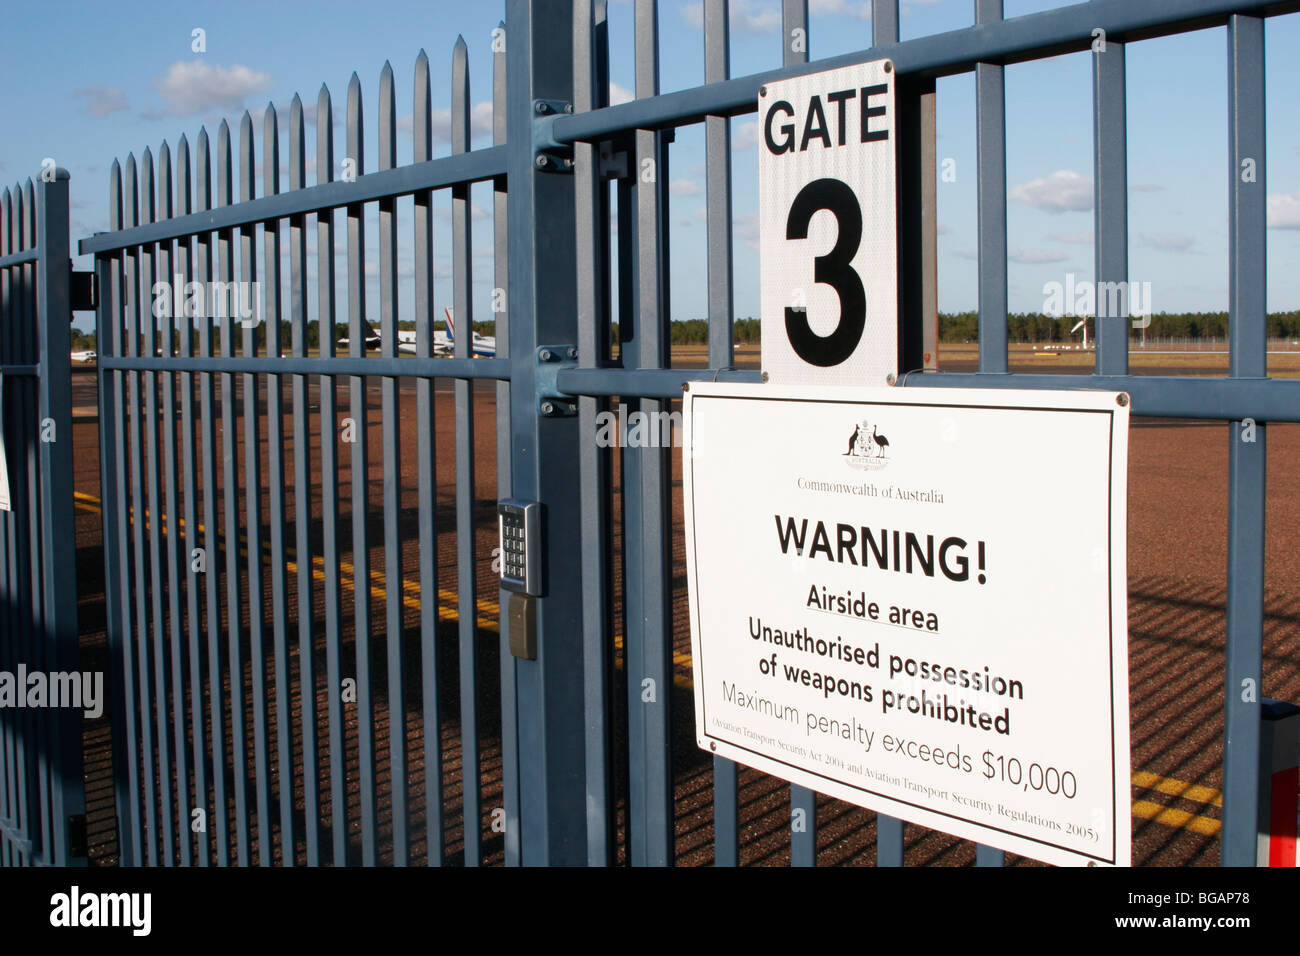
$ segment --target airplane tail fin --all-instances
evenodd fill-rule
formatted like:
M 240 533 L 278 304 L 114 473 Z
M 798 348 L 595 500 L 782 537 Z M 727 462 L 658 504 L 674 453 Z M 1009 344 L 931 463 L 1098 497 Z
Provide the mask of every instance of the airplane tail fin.
M 450 307 L 445 307 L 444 311 L 446 319 L 447 336 L 449 340 L 454 341 L 455 333 L 455 327 L 453 314 Z

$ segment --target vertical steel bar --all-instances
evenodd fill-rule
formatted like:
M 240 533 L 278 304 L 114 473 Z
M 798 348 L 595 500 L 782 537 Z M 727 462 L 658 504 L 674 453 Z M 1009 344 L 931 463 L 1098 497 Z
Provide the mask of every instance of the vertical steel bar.
M 977 205 L 979 240 L 979 371 L 989 373 L 1008 372 L 1006 157 L 1004 67 L 980 62 L 976 67 L 978 192 Z M 1002 0 L 976 0 L 976 23 L 981 24 L 997 22 L 1003 18 Z M 1001 866 L 1005 857 L 1002 851 L 977 845 L 977 865 Z
M 507 615 L 499 614 L 499 643 L 501 686 L 501 740 L 503 769 L 503 809 L 506 821 L 504 840 L 506 866 L 518 866 L 520 861 L 520 795 L 518 791 L 518 775 L 512 772 L 518 761 L 516 670 L 511 664 Z M 494 326 L 498 357 L 508 359 L 511 353 L 506 291 L 509 284 L 507 179 L 501 176 L 493 184 Z M 511 383 L 507 380 L 496 384 L 496 447 L 497 493 L 499 499 L 512 497 L 512 428 Z M 493 45 L 493 145 L 505 145 L 507 141 L 507 72 L 506 25 L 499 20 L 496 37 L 502 41 Z M 498 587 L 498 609 L 507 607 L 508 592 Z
M 899 0 L 872 0 L 871 22 L 872 32 L 872 46 L 879 46 L 889 45 L 898 42 L 900 34 Z
M 9 446 L 7 461 L 12 477 L 9 525 L 10 529 L 8 563 L 10 571 L 7 598 L 14 610 L 12 627 L 9 633 L 10 667 L 29 661 L 33 607 L 29 597 L 29 550 L 28 491 L 31 487 L 26 478 L 24 465 L 30 418 L 26 405 L 26 383 L 10 378 L 4 408 L 7 417 L 5 432 Z M 14 716 L 10 729 L 12 747 L 9 819 L 15 832 L 28 838 L 26 849 L 17 845 L 12 851 L 12 861 L 17 865 L 32 865 L 31 818 L 33 812 L 30 776 L 34 744 L 30 711 L 24 710 Z M 9 310 L 6 319 L 6 353 L 16 363 L 26 362 L 23 329 L 30 321 L 28 313 L 29 290 L 27 270 L 20 265 L 12 268 L 9 289 Z M 25 225 L 25 205 L 22 185 L 16 185 L 12 206 L 6 191 L 6 204 L 9 208 L 9 249 L 16 252 L 28 249 Z
M 243 384 L 247 568 L 250 647 L 249 666 L 253 703 L 255 784 L 258 834 L 257 841 L 259 865 L 267 866 L 272 860 L 272 831 L 268 758 L 269 742 L 265 674 L 267 665 L 264 644 L 264 599 L 262 583 L 262 563 L 260 419 L 261 415 L 257 374 L 243 374 Z M 257 315 L 261 307 L 257 298 L 255 226 L 240 227 L 240 294 L 238 307 L 245 357 L 254 357 L 258 354 Z M 240 140 L 240 164 L 241 202 L 251 201 L 255 195 L 255 169 L 252 121 L 246 110 L 241 119 Z
M 356 698 L 359 766 L 362 861 L 365 866 L 376 865 L 374 721 L 371 669 L 370 598 L 370 560 L 368 538 L 369 487 L 368 424 L 368 382 L 365 376 L 350 376 L 350 416 L 354 422 L 350 462 L 355 656 L 357 693 Z M 348 302 L 350 353 L 353 358 L 365 357 L 368 326 L 365 316 L 365 229 L 363 204 L 347 205 Z M 354 71 L 349 83 L 346 121 L 347 155 L 358 177 L 364 174 L 363 113 L 359 78 Z
M 0 515 L 5 532 L 3 595 L 6 618 L 0 665 L 10 672 L 14 671 L 21 656 L 19 641 L 21 625 L 20 614 L 23 603 L 18 585 L 19 560 L 17 534 L 21 514 L 16 508 L 16 486 L 10 492 L 10 511 Z M 0 726 L 4 727 L 5 800 L 2 809 L 6 819 L 17 822 L 21 819 L 19 808 L 20 780 L 21 765 L 24 761 L 23 736 L 20 715 L 11 709 L 0 711 Z M 20 303 L 22 273 L 20 268 L 8 267 L 3 270 L 4 284 L 0 291 L 3 295 L 0 334 L 0 347 L 7 362 L 18 362 L 17 326 L 23 320 Z M 15 216 L 15 198 L 21 211 L 21 187 L 16 185 L 16 198 L 7 187 L 3 194 L 3 253 L 9 254 L 19 250 L 19 232 Z M 0 412 L 4 434 L 17 436 L 17 421 L 14 383 L 12 377 L 4 387 L 11 393 L 7 396 L 0 395 Z M 0 862 L 7 866 L 25 865 L 15 839 L 5 836 L 0 844 L 5 853 Z
M 75 545 L 70 364 L 63 359 L 70 351 L 71 304 L 69 284 L 70 270 L 63 268 L 70 255 L 68 174 L 60 168 L 52 182 L 43 179 L 38 188 L 37 235 L 38 260 L 36 298 L 38 308 L 39 413 L 43 428 L 53 422 L 53 440 L 40 442 L 42 571 L 46 657 L 60 673 L 79 671 Z M 47 861 L 63 867 L 74 861 L 69 838 L 70 817 L 84 815 L 82 714 L 75 710 L 50 712 L 50 745 L 57 767 L 51 783 L 49 811 L 53 842 L 47 849 Z M 78 848 L 77 860 L 84 861 L 85 848 Z
M 401 487 L 400 423 L 401 409 L 398 377 L 386 375 L 381 381 L 383 463 L 384 552 L 385 556 L 387 676 L 393 853 L 394 866 L 408 865 L 407 767 L 403 667 L 404 638 L 403 617 L 404 582 L 400 531 Z M 379 265 L 382 356 L 395 359 L 398 355 L 397 250 L 398 246 L 396 200 L 391 198 L 379 202 Z M 391 65 L 386 61 L 381 72 L 378 114 L 378 169 L 396 168 L 396 117 L 394 79 Z
M 43 537 L 40 519 L 45 487 L 40 483 L 39 448 L 45 427 L 38 416 L 39 378 L 25 377 L 17 383 L 22 402 L 23 429 L 20 433 L 24 479 L 19 482 L 18 513 L 26 527 L 26 585 L 22 598 L 27 623 L 25 659 L 34 670 L 47 671 L 46 612 L 43 601 L 42 563 Z M 29 711 L 25 714 L 27 729 L 24 739 L 28 745 L 28 797 L 31 816 L 22 825 L 32 844 L 30 858 L 33 863 L 48 862 L 52 840 L 49 795 L 51 754 L 49 743 L 49 714 Z M 39 322 L 37 261 L 21 265 L 23 292 L 23 320 L 18 326 L 20 362 L 35 365 Z M 24 181 L 24 214 L 21 222 L 25 248 L 38 251 L 36 194 L 31 177 Z
M 1117 314 L 1109 314 L 1109 297 L 1103 290 L 1128 287 L 1127 176 L 1125 43 L 1103 38 L 1094 48 L 1092 56 L 1093 97 L 1093 135 L 1095 198 L 1095 337 L 1097 349 L 1095 368 L 1098 374 L 1128 375 L 1129 305 L 1127 291 L 1120 296 Z
M 156 781 L 154 770 L 153 723 L 149 702 L 150 689 L 147 596 L 144 536 L 145 516 L 141 417 L 140 372 L 130 372 L 132 527 L 133 531 L 134 583 L 139 705 L 140 711 L 143 776 L 135 798 L 145 800 L 145 829 L 148 866 L 158 865 L 158 832 L 154 793 Z M 140 316 L 141 296 L 140 249 L 128 253 L 126 264 L 128 356 L 141 355 Z M 140 208 L 136 161 L 133 155 L 127 155 L 125 203 L 128 227 L 140 225 Z
M 12 636 L 16 631 L 14 620 L 18 606 L 11 589 L 11 565 L 9 551 L 13 511 L 0 511 L 0 667 L 7 671 L 13 670 L 10 659 Z M 15 766 L 15 735 L 12 731 L 9 709 L 0 712 L 0 818 L 12 819 L 11 799 Z M 11 318 L 14 294 L 11 281 L 11 267 L 0 268 L 0 363 L 13 362 L 10 338 L 15 323 Z M 7 187 L 0 196 L 0 257 L 12 252 L 8 239 L 11 214 L 11 198 Z M 0 836 L 0 867 L 14 866 L 15 859 L 12 841 L 6 836 Z M 7 430 L 9 416 L 3 394 L 4 382 L 0 375 L 0 431 Z
M 285 497 L 283 376 L 272 375 L 267 377 L 267 434 L 270 564 L 273 630 L 276 760 L 276 777 L 279 802 L 280 861 L 283 866 L 293 866 L 295 861 L 294 800 L 288 618 L 288 572 L 285 551 Z M 266 354 L 273 357 L 282 356 L 280 226 L 278 220 L 264 224 L 264 250 Z M 268 103 L 264 114 L 263 187 L 267 196 L 279 194 L 279 155 L 278 117 L 273 103 Z M 263 827 L 269 835 L 269 820 Z
M 175 373 L 167 372 L 162 375 L 160 420 L 162 425 L 165 514 L 168 621 L 170 640 L 172 734 L 176 750 L 177 839 L 181 865 L 189 866 L 192 862 L 188 804 L 189 779 L 185 724 L 185 700 L 183 676 L 184 650 L 180 598 L 183 578 L 179 545 L 181 520 L 178 505 Z M 177 311 L 183 312 L 183 287 L 174 283 L 173 264 L 173 240 L 159 245 L 159 280 L 172 286 L 168 309 L 157 317 L 162 323 L 161 348 L 165 357 L 175 354 L 174 334 Z M 159 219 L 166 220 L 174 215 L 170 148 L 165 141 L 160 147 L 158 167 L 158 189 Z
M 478 727 L 478 666 L 475 636 L 478 614 L 475 576 L 474 481 L 475 477 L 473 381 L 458 378 L 454 383 L 456 460 L 456 521 L 459 643 L 463 808 L 465 866 L 478 866 L 481 860 L 481 776 Z M 452 187 L 452 242 L 453 314 L 461 330 L 454 343 L 457 358 L 473 358 L 473 324 L 470 187 L 466 184 Z M 451 86 L 451 152 L 460 154 L 469 150 L 469 81 L 466 43 L 459 35 L 453 50 Z
M 296 540 L 299 680 L 300 696 L 306 865 L 320 865 L 320 803 L 317 764 L 313 578 L 314 560 L 311 547 L 312 504 L 311 467 L 308 426 L 308 376 L 295 374 L 292 378 L 294 467 L 294 513 Z M 306 215 L 291 216 L 289 230 L 290 287 L 293 355 L 307 357 L 307 244 Z M 305 188 L 305 146 L 304 115 L 300 97 L 296 93 L 290 107 L 289 168 L 289 189 L 294 190 Z M 323 337 L 328 330 L 318 321 L 318 334 Z
M 706 227 L 709 363 L 712 368 L 731 367 L 734 362 L 734 308 L 732 246 L 731 121 L 729 117 L 712 116 L 705 119 L 706 181 Z M 714 830 L 714 860 L 716 866 L 734 867 L 739 864 L 738 800 L 737 764 L 716 755 L 713 760 Z M 730 30 L 728 0 L 705 0 L 704 13 L 705 83 L 721 82 L 730 78 L 729 55 Z
M 1229 517 L 1223 790 L 1224 794 L 1221 863 L 1225 866 L 1255 866 L 1258 819 L 1260 724 L 1265 567 L 1266 429 L 1264 424 L 1246 420 L 1229 425 Z M 1229 210 L 1230 377 L 1261 378 L 1267 377 L 1265 110 L 1265 43 L 1263 18 L 1233 15 L 1228 25 L 1230 181 Z
M 8 393 L 0 410 L 5 416 L 4 431 L 13 443 L 6 457 L 11 474 L 18 479 L 11 484 L 10 509 L 4 519 L 7 530 L 5 600 L 9 616 L 6 631 L 4 667 L 11 672 L 25 659 L 24 635 L 27 624 L 23 612 L 26 602 L 21 577 L 25 560 L 21 540 L 25 519 L 19 495 L 23 484 L 20 465 L 21 459 L 23 416 L 21 406 L 22 383 L 11 378 L 5 387 Z M 27 714 L 7 711 L 3 714 L 8 731 L 6 743 L 7 795 L 6 818 L 12 821 L 16 833 L 21 834 L 27 823 L 27 785 L 26 771 L 30 737 L 25 726 Z M 5 307 L 3 338 L 6 361 L 22 362 L 19 327 L 27 321 L 24 304 L 24 269 L 17 266 L 6 269 Z M 22 187 L 16 183 L 13 196 L 7 188 L 4 193 L 6 253 L 18 252 L 24 247 L 21 223 L 23 212 Z M 30 855 L 6 836 L 7 865 L 30 865 Z
M 103 533 L 105 564 L 106 637 L 110 655 L 114 725 L 124 731 L 113 735 L 114 795 L 117 818 L 119 860 L 123 866 L 136 866 L 142 862 L 136 718 L 136 697 L 131 624 L 130 577 L 131 560 L 126 495 L 125 375 L 119 371 L 108 372 L 98 362 Z M 101 356 L 123 356 L 123 320 L 125 312 L 122 259 L 116 256 L 97 259 L 101 294 L 96 327 L 96 345 Z M 111 231 L 123 228 L 122 170 L 116 159 L 110 171 L 109 224 Z
M 901 820 L 877 813 L 877 866 L 903 866 L 903 824 Z M 899 13 L 897 0 L 872 0 L 872 46 L 888 45 L 899 41 Z M 904 337 L 900 335 L 900 348 Z
M 627 631 L 625 643 L 628 681 L 630 854 L 632 865 L 670 865 L 673 861 L 673 799 L 671 757 L 671 595 L 668 583 L 669 461 L 666 448 L 624 449 L 623 464 Z M 660 187 L 667 176 L 667 147 L 662 134 L 640 129 L 636 132 L 634 205 L 636 252 L 633 268 L 636 319 L 631 339 L 623 338 L 627 357 L 637 368 L 665 368 L 669 363 L 664 294 L 666 191 Z M 635 9 L 635 92 L 639 99 L 657 96 L 659 88 L 657 0 L 638 0 Z M 641 399 L 638 409 L 656 422 L 663 402 Z
M 24 377 L 15 382 L 21 399 L 22 428 L 19 433 L 23 476 L 18 485 L 18 514 L 26 529 L 26 586 L 20 600 L 26 622 L 24 659 L 32 670 L 48 672 L 42 558 L 44 540 L 40 517 L 43 510 L 44 487 L 41 483 L 38 446 L 44 439 L 45 426 L 38 414 L 40 378 Z M 20 827 L 31 842 L 30 861 L 35 864 L 48 862 L 52 841 L 49 788 L 53 755 L 49 743 L 51 719 L 49 714 L 29 711 L 24 715 L 26 727 L 23 738 L 28 748 L 27 767 L 30 816 Z M 21 223 L 25 249 L 37 251 L 39 261 L 22 264 L 23 318 L 16 329 L 19 339 L 19 360 L 25 364 L 36 364 L 39 328 L 38 265 L 45 252 L 37 246 L 37 204 L 34 183 L 30 177 L 23 183 L 24 211 Z
M 348 815 L 345 797 L 345 761 L 342 705 L 340 560 L 337 527 L 339 502 L 337 389 L 333 376 L 320 376 L 320 432 L 322 500 L 322 551 L 324 571 L 327 691 L 329 721 L 330 795 L 333 864 L 340 867 L 347 864 Z M 320 355 L 325 359 L 335 357 L 336 294 L 335 289 L 335 231 L 333 210 L 317 213 L 318 299 Z M 332 105 L 329 90 L 322 84 L 317 103 L 317 141 L 316 184 L 332 182 L 334 161 Z
M 576 342 L 575 193 L 573 177 L 539 170 L 529 144 L 537 99 L 573 101 L 572 5 L 560 0 L 506 0 L 510 34 L 507 89 L 508 141 L 517 145 L 509 155 L 509 312 L 512 494 L 546 503 L 542 559 L 546 569 L 546 593 L 536 598 L 537 660 L 510 658 L 502 666 L 515 668 L 517 765 L 505 767 L 507 793 L 516 786 L 519 794 L 519 862 L 523 865 L 583 865 L 588 860 L 583 709 L 573 706 L 583 695 L 581 594 L 582 562 L 575 559 L 570 542 L 578 539 L 581 519 L 577 492 L 579 441 L 577 418 L 540 417 L 536 399 L 536 351 L 539 345 Z
M 979 299 L 979 371 L 983 373 L 1004 373 L 1008 371 L 1007 338 L 1007 240 L 1004 66 L 988 63 L 976 63 L 977 146 L 978 182 L 977 188 Z M 976 23 L 981 25 L 1002 20 L 1002 0 L 976 0 Z
M 247 810 L 247 730 L 244 708 L 239 558 L 240 540 L 236 502 L 238 449 L 234 413 L 234 375 L 221 373 L 221 407 L 223 454 L 223 495 L 227 625 L 231 717 L 232 759 L 237 856 L 239 866 L 249 865 L 250 820 Z M 231 144 L 228 124 L 223 120 L 218 131 L 217 206 L 230 205 L 233 193 Z M 217 232 L 218 273 L 225 289 L 230 289 L 234 280 L 233 253 L 234 229 L 225 229 Z M 216 315 L 221 319 L 221 355 L 232 358 L 235 315 L 228 302 Z M 221 300 L 214 292 L 215 305 L 220 306 Z
M 792 783 L 790 790 L 791 842 L 791 865 L 815 866 L 816 846 L 816 795 L 812 790 Z M 783 0 L 783 66 L 792 66 L 808 62 L 809 21 L 807 0 Z
M 588 863 L 594 866 L 612 866 L 616 858 L 611 762 L 612 753 L 611 728 L 613 708 L 611 680 L 612 620 L 609 542 L 611 482 L 610 450 L 596 445 L 597 416 L 608 409 L 608 399 L 584 398 L 579 399 L 579 426 L 584 439 L 580 444 L 580 496 L 582 504 L 583 621 Z M 586 368 L 603 365 L 609 353 L 608 274 L 609 188 L 600 168 L 599 145 L 582 143 L 574 144 L 578 297 L 578 363 Z M 607 31 L 605 2 L 574 4 L 574 111 L 581 112 L 606 106 L 608 83 L 603 67 Z
M 205 372 L 200 375 L 200 437 L 203 450 L 204 522 L 203 550 L 204 554 L 205 610 L 208 643 L 209 715 L 212 742 L 214 787 L 212 808 L 215 826 L 217 865 L 226 866 L 230 856 L 227 792 L 228 771 L 224 728 L 225 694 L 223 686 L 221 655 L 220 585 L 217 515 L 217 438 L 215 382 L 212 373 Z M 213 308 L 216 298 L 208 294 L 214 276 L 213 239 L 209 233 L 200 237 L 195 266 L 204 305 L 203 318 L 200 324 L 200 351 L 206 358 L 214 356 Z M 196 187 L 198 212 L 213 208 L 210 148 L 206 129 L 201 128 L 197 142 Z
M 209 865 L 210 852 L 207 830 L 208 798 L 208 761 L 203 719 L 203 667 L 199 577 L 207 575 L 196 567 L 196 552 L 200 553 L 196 486 L 197 454 L 195 445 L 194 374 L 182 371 L 181 419 L 184 498 L 184 544 L 182 560 L 189 570 L 185 577 L 190 683 L 190 720 L 194 759 L 194 809 L 180 816 L 182 829 L 194 829 L 193 813 L 198 810 L 200 829 L 195 831 L 199 865 Z M 178 144 L 177 177 L 179 215 L 186 216 L 194 212 L 191 184 L 191 156 L 187 138 L 182 134 Z M 192 236 L 179 242 L 177 274 L 184 290 L 193 279 L 193 268 L 200 255 L 201 237 Z M 179 353 L 185 358 L 194 355 L 194 310 L 190 306 L 190 296 L 186 293 L 184 305 L 178 309 L 183 322 Z
M 158 779 L 162 864 L 168 866 L 175 865 L 171 786 L 172 780 L 167 698 L 166 623 L 163 612 L 163 573 L 162 539 L 164 524 L 160 491 L 162 465 L 159 453 L 159 375 L 151 372 L 146 374 L 147 390 L 145 408 L 148 507 L 145 523 L 149 538 L 149 558 L 154 674 L 154 711 L 158 748 Z M 145 321 L 143 340 L 145 354 L 154 357 L 160 348 L 158 334 L 160 303 L 153 296 L 156 274 L 156 254 L 154 245 L 144 245 L 141 250 L 141 302 L 145 308 L 140 320 Z M 151 151 L 147 146 L 142 158 L 141 181 L 141 212 L 144 225 L 156 221 L 156 203 L 154 165 Z
M 921 284 L 919 305 L 921 326 L 919 330 L 907 323 L 900 331 L 900 368 L 907 370 L 917 367 L 915 353 L 919 350 L 920 367 L 930 370 L 938 370 L 938 346 L 939 340 L 937 243 L 938 233 L 937 210 L 937 97 L 933 78 L 920 83 L 916 95 L 918 151 L 918 168 L 921 211 L 919 225 L 920 237 L 920 267 L 916 271 Z M 908 202 L 912 193 L 904 193 L 899 202 Z
M 438 629 L 439 619 L 436 479 L 435 380 L 421 375 L 416 381 L 418 516 L 423 733 L 423 752 L 425 783 L 425 803 L 426 865 L 442 866 L 445 849 L 443 810 L 443 766 L 439 690 Z M 432 189 L 415 194 L 413 211 L 415 300 L 417 354 L 422 358 L 434 357 L 433 289 L 434 285 Z M 428 56 L 422 49 L 415 65 L 413 120 L 414 161 L 418 163 L 432 159 L 432 113 Z
M 809 62 L 809 29 L 808 0 L 782 0 L 783 15 L 782 62 L 785 67 Z M 706 58 L 706 72 L 708 67 L 708 62 Z

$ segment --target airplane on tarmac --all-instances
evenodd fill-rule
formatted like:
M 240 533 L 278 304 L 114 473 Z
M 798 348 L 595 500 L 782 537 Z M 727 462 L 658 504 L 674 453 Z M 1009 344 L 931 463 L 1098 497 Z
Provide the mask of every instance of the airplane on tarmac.
M 398 330 L 398 352 L 413 354 L 417 353 L 417 332 L 413 330 Z M 434 330 L 434 356 L 450 356 L 453 351 L 453 344 L 451 339 L 445 332 Z M 378 351 L 382 345 L 382 335 L 363 319 L 364 343 L 366 351 Z M 338 340 L 338 345 L 345 346 L 350 345 L 350 339 L 345 337 Z
M 70 354 L 71 361 L 85 364 L 96 360 L 96 352 L 93 350 L 86 350 L 82 351 L 72 351 Z
M 495 337 L 484 336 L 471 330 L 471 355 L 477 357 L 496 357 L 496 346 Z M 446 340 L 454 345 L 455 331 L 455 322 L 451 308 L 444 308 L 447 329 Z
M 454 354 L 455 330 L 455 322 L 451 308 L 445 308 L 446 330 L 434 330 L 434 356 L 449 356 Z M 473 356 L 494 357 L 496 353 L 495 338 L 483 336 L 473 331 L 471 351 Z M 417 332 L 413 330 L 398 330 L 398 352 L 415 354 L 417 350 Z M 378 350 L 382 344 L 382 335 L 363 319 L 364 342 L 366 350 Z M 351 341 L 346 337 L 338 340 L 338 345 L 347 346 Z

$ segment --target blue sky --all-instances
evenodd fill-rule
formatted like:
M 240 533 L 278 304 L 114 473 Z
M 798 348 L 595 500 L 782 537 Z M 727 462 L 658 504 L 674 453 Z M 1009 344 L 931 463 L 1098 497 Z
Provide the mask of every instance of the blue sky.
M 331 89 L 336 119 L 336 156 L 341 156 L 347 84 L 353 69 L 359 74 L 365 101 L 367 171 L 375 168 L 378 76 L 387 59 L 396 73 L 400 163 L 411 162 L 410 120 L 414 61 L 421 47 L 430 55 L 435 106 L 449 103 L 450 53 L 458 33 L 469 44 L 475 144 L 485 146 L 490 125 L 491 32 L 504 15 L 503 2 L 248 2 L 50 3 L 11 6 L 0 42 L 7 95 L 1 106 L 0 182 L 35 176 L 46 156 L 72 171 L 73 239 L 107 228 L 107 186 L 110 161 L 189 136 L 228 119 L 236 136 L 244 108 L 254 114 L 260 184 L 262 112 L 270 101 L 281 111 L 281 157 L 287 160 L 287 109 L 294 91 L 301 93 L 310 121 L 322 81 Z M 1127 54 L 1131 280 L 1150 282 L 1155 312 L 1227 308 L 1227 193 L 1226 32 L 1218 28 L 1130 45 Z M 1079 53 L 1006 69 L 1010 308 L 1016 312 L 1042 309 L 1044 283 L 1092 278 L 1091 54 Z M 1267 152 L 1269 309 L 1300 309 L 1300 14 L 1267 21 Z M 974 76 L 961 74 L 938 82 L 938 155 L 956 179 L 938 184 L 940 309 L 971 310 L 977 304 Z M 680 129 L 670 160 L 672 317 L 703 317 L 705 310 L 702 126 Z M 736 315 L 758 315 L 756 123 L 752 115 L 733 119 Z M 660 0 L 661 90 L 689 88 L 703 82 L 703 39 L 698 2 Z M 778 0 L 731 0 L 733 77 L 778 67 L 782 51 Z M 810 53 L 816 59 L 866 48 L 870 37 L 869 3 L 858 0 L 811 0 Z M 960 28 L 973 22 L 973 0 L 903 0 L 903 39 Z M 490 319 L 491 188 L 482 185 L 474 192 L 475 318 Z M 631 2 L 610 3 L 612 96 L 623 99 L 634 86 Z M 449 197 L 440 198 L 436 311 L 451 303 Z M 1007 18 L 1062 5 L 1048 0 L 1004 0 Z M 398 318 L 410 319 L 411 280 L 404 268 Z M 192 52 L 193 29 L 206 31 L 206 53 Z M 410 200 L 398 206 L 404 236 L 409 234 Z M 367 250 L 373 260 L 378 244 L 371 231 Z M 434 152 L 449 152 L 445 131 Z

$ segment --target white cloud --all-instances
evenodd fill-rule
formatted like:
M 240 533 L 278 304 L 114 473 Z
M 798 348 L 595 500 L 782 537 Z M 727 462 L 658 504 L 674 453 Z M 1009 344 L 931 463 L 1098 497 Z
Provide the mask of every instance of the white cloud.
M 1011 248 L 1008 253 L 1009 261 L 1021 264 L 1039 264 L 1059 262 L 1068 258 L 1066 254 L 1058 251 L 1048 250 L 1024 250 L 1017 248 Z
M 1300 193 L 1294 194 L 1279 193 L 1281 194 L 1270 194 L 1267 201 L 1267 224 L 1269 228 L 1284 229 L 1300 229 Z
M 617 105 L 635 100 L 634 92 L 612 81 L 609 83 L 609 106 Z
M 123 90 L 117 88 L 110 88 L 95 86 L 74 91 L 74 96 L 84 98 L 81 112 L 100 117 L 116 112 L 129 109 Z
M 669 189 L 672 194 L 679 196 L 695 196 L 702 195 L 704 191 L 702 186 L 696 181 L 688 179 L 675 179 L 670 182 Z
M 1068 211 L 1087 211 L 1093 209 L 1093 183 L 1091 178 L 1071 170 L 1058 170 L 1047 177 L 1034 179 L 1014 187 L 1009 191 L 1009 200 L 1022 202 L 1053 214 Z
M 843 15 L 850 16 L 865 20 L 871 20 L 871 4 L 867 2 L 852 3 L 847 0 L 810 0 L 809 9 L 811 14 L 820 15 Z
M 1075 244 L 1081 244 L 1092 245 L 1094 241 L 1094 235 L 1090 230 L 1085 232 L 1069 233 L 1062 234 L 1058 233 L 1051 234 L 1046 237 L 1050 240 L 1064 243 Z
M 1190 250 L 1195 241 L 1194 237 L 1175 233 L 1163 234 L 1151 234 L 1141 233 L 1139 237 L 1141 244 L 1148 247 L 1171 252 L 1185 252 Z
M 272 75 L 240 65 L 230 67 L 210 66 L 202 60 L 174 62 L 163 76 L 154 78 L 153 84 L 168 104 L 162 115 L 190 116 L 216 109 L 231 109 L 240 107 L 249 96 L 266 91 L 272 83 Z
M 782 18 L 779 6 L 766 3 L 759 4 L 753 0 L 729 0 L 729 22 L 732 33 L 760 35 L 776 32 L 781 28 Z M 703 3 L 696 2 L 686 4 L 679 8 L 685 21 L 696 28 L 703 28 Z
M 755 119 L 735 124 L 733 129 L 732 146 L 734 150 L 741 151 L 757 148 L 758 140 L 758 123 Z

